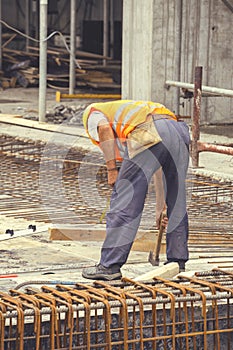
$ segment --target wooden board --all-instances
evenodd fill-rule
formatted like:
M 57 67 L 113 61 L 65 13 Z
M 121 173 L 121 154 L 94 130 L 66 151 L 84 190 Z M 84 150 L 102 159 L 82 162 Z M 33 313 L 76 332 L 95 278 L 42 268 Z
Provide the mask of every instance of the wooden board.
M 105 225 L 88 225 L 82 224 L 84 225 L 58 225 L 49 227 L 48 230 L 50 236 L 50 240 L 57 240 L 80 241 L 100 241 L 100 242 L 104 241 L 106 233 Z M 146 252 L 153 251 L 155 247 L 156 237 L 156 233 L 151 231 L 146 231 L 140 230 L 137 234 L 135 241 L 132 247 L 132 250 L 137 251 Z M 166 244 L 164 239 L 161 246 L 161 254 L 166 253 Z
M 147 281 L 152 280 L 157 277 L 159 278 L 163 278 L 170 279 L 174 277 L 178 274 L 179 274 L 179 267 L 178 263 L 174 262 L 173 262 L 166 265 L 159 267 L 152 267 L 151 271 L 147 272 L 146 273 L 136 277 L 135 280 L 136 281 Z
M 52 226 L 48 228 L 48 231 L 50 235 L 50 240 L 59 240 L 80 241 L 103 241 L 105 237 L 106 233 L 104 226 L 92 225 L 94 226 L 86 225 L 55 225 L 57 226 Z
M 25 120 L 22 116 L 18 115 L 0 114 L 0 122 L 21 126 L 43 130 L 48 131 L 57 132 L 70 135 L 79 136 L 83 137 L 87 139 L 88 138 L 86 133 L 85 130 L 80 128 L 73 125 L 72 126 L 68 126 L 62 125 L 62 129 L 60 125 L 51 124 L 47 123 L 41 123 L 37 121 L 26 119 Z

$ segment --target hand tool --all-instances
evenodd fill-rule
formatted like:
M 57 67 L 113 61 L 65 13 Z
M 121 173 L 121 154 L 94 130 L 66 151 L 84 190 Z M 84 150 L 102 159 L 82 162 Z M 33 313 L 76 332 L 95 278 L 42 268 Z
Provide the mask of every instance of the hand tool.
M 159 256 L 161 247 L 162 237 L 166 227 L 166 225 L 164 225 L 163 220 L 166 216 L 166 212 L 165 210 L 161 213 L 159 223 L 159 228 L 157 240 L 154 251 L 150 251 L 149 253 L 148 260 L 153 266 L 159 266 Z

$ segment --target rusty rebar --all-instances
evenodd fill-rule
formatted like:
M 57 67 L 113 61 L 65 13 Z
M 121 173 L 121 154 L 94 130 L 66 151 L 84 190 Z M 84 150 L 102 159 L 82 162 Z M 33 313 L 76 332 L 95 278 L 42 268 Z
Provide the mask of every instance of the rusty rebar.
M 198 167 L 199 163 L 199 158 L 198 145 L 197 143 L 200 137 L 200 118 L 201 108 L 202 86 L 202 67 L 195 67 L 194 84 L 194 99 L 193 108 L 192 129 L 192 141 L 191 150 L 192 162 L 194 167 Z
M 55 287 L 42 286 L 41 290 L 35 290 L 31 289 L 29 294 L 11 289 L 11 296 L 4 292 L 0 296 L 0 320 L 1 332 L 0 343 L 8 349 L 15 348 L 23 349 L 29 346 L 32 349 L 116 349 L 145 349 L 149 348 L 180 349 L 184 348 L 189 350 L 202 348 L 206 350 L 210 348 L 218 350 L 223 349 L 222 340 L 224 339 L 224 349 L 230 350 L 233 327 L 233 318 L 231 310 L 233 299 L 233 274 L 218 270 L 206 273 L 206 277 L 190 278 L 183 276 L 173 282 L 159 277 L 153 282 L 144 283 L 125 278 L 120 282 L 115 283 L 97 282 L 93 284 L 77 283 L 75 288 L 59 284 Z M 231 284 L 224 287 L 225 278 Z M 33 321 L 33 333 L 28 329 Z M 33 317 L 30 323 L 28 317 Z M 213 277 L 215 282 L 210 282 Z M 27 319 L 27 323 L 23 322 Z

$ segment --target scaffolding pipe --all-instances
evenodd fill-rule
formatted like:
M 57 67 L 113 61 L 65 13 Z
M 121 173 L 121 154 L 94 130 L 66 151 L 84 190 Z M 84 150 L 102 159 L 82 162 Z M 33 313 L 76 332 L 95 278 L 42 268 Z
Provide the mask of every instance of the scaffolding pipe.
M 198 152 L 200 152 L 205 151 L 218 153 L 225 154 L 233 156 L 233 148 L 231 147 L 223 146 L 215 144 L 207 143 L 199 141 L 197 142 Z
M 198 167 L 199 163 L 199 155 L 197 143 L 200 137 L 200 116 L 201 108 L 202 86 L 202 67 L 195 67 L 194 88 L 194 103 L 193 108 L 192 129 L 192 140 L 191 155 L 193 167 Z
M 218 96 L 233 97 L 233 90 L 220 88 L 207 86 L 202 85 L 202 92 L 209 93 L 213 95 Z M 182 88 L 194 91 L 194 84 L 193 84 L 182 82 L 168 80 L 165 82 L 165 86 L 167 87 L 172 86 L 180 88 Z
M 110 56 L 113 60 L 114 56 L 114 0 L 109 0 L 111 1 L 110 4 Z
M 181 60 L 182 32 L 182 18 L 183 4 L 183 0 L 178 0 L 176 4 L 176 18 L 178 22 L 176 25 L 176 43 L 175 58 L 176 76 L 178 80 L 179 81 L 181 77 Z M 176 94 L 175 105 L 176 103 L 175 110 L 177 115 L 179 115 L 180 111 L 180 92 L 177 88 Z
M 26 37 L 26 52 L 28 52 L 29 41 L 30 31 L 30 9 L 29 0 L 26 0 L 25 9 L 25 32 L 27 36 Z
M 2 68 L 2 25 L 0 21 L 0 71 Z M 0 0 L 0 18 L 2 21 L 2 0 Z
M 109 35 L 108 30 L 108 0 L 103 0 L 103 8 L 104 6 L 103 13 L 104 13 L 103 16 L 103 56 L 106 57 L 108 56 L 108 39 Z M 103 61 L 103 65 L 106 66 L 107 61 L 105 58 Z
M 75 65 L 76 45 L 76 0 L 71 0 L 70 9 L 70 19 L 71 17 L 70 26 L 70 58 L 69 77 L 69 94 L 73 94 L 74 92 L 75 87 L 76 83 L 76 76 L 75 71 L 76 67 Z
M 47 35 L 47 16 L 48 0 L 40 0 L 40 45 L 39 66 L 39 76 L 40 74 L 39 81 L 39 122 L 45 122 L 46 108 L 46 97 L 47 75 L 47 43 L 46 39 Z
M 39 18 L 38 13 L 39 15 L 39 2 L 37 0 L 33 0 L 31 3 L 31 7 L 33 19 L 31 20 L 34 22 L 35 26 L 35 37 L 38 41 L 39 37 Z

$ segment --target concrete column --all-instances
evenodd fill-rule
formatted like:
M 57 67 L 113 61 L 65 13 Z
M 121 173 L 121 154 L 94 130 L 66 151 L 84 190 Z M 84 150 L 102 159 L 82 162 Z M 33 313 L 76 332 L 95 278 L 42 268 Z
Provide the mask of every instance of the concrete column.
M 180 76 L 180 66 L 177 65 L 180 60 L 179 52 L 176 51 L 180 49 L 178 44 L 180 37 L 180 20 L 177 15 L 181 8 L 181 1 L 169 0 L 124 0 L 123 5 L 123 34 L 122 67 L 122 98 L 139 99 L 151 100 L 163 103 L 172 110 L 178 107 L 177 97 L 177 93 L 174 89 L 168 90 L 164 88 L 165 82 L 168 77 L 176 77 Z
M 48 0 L 40 0 L 40 47 L 39 68 L 39 122 L 45 122 L 46 108 L 46 97 L 47 77 L 47 41 L 45 41 L 45 40 L 47 36 L 47 16 Z
M 123 0 L 123 32 L 122 63 L 122 98 L 145 99 L 161 102 L 174 112 L 183 115 L 192 115 L 193 99 L 180 99 L 185 108 L 179 106 L 179 98 L 180 90 L 173 88 L 168 89 L 164 88 L 165 81 L 181 81 L 192 84 L 195 66 L 203 66 L 203 84 L 210 86 L 232 90 L 233 83 L 230 74 L 233 67 L 232 53 L 233 55 L 232 34 L 232 13 L 223 1 L 209 0 L 198 1 L 168 0 Z M 202 122 L 209 123 L 232 123 L 232 99 L 209 97 L 202 100 Z
M 123 24 L 122 47 L 122 98 L 129 99 L 151 99 L 152 69 L 152 43 L 153 35 L 152 37 L 153 29 L 153 4 L 154 0 L 146 0 L 148 1 L 140 0 L 123 0 Z

